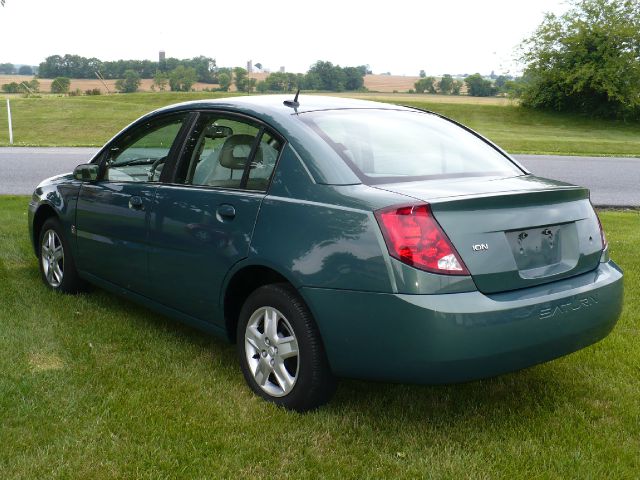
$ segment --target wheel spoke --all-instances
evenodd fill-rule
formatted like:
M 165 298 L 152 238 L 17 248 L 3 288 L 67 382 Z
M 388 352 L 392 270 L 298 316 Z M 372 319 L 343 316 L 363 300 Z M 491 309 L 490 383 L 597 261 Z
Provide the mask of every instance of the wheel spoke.
M 48 233 L 47 240 L 47 246 L 49 250 L 49 251 L 53 251 L 55 248 L 55 234 L 51 229 Z
M 296 338 L 292 336 L 281 338 L 277 342 L 278 350 L 278 355 L 283 359 L 298 356 L 298 346 Z
M 254 377 L 257 383 L 262 387 L 263 387 L 267 384 L 269 377 L 272 372 L 272 370 L 268 364 L 264 360 L 259 361 L 254 374 Z
M 278 382 L 284 393 L 288 393 L 292 388 L 295 381 L 295 378 L 292 377 L 286 369 L 283 363 L 278 363 L 275 367 L 273 371 Z
M 55 279 L 58 284 L 62 282 L 63 277 L 63 273 L 61 269 L 59 264 L 56 262 L 50 270 L 53 271 L 53 275 Z
M 255 326 L 248 326 L 246 330 L 245 338 L 248 343 L 254 348 L 259 351 L 261 347 L 259 346 L 262 342 L 262 336 Z
M 52 284 L 53 282 L 53 269 L 50 263 L 47 262 L 45 269 L 46 269 L 46 277 L 49 284 Z
M 267 308 L 265 311 L 264 320 L 264 326 L 265 334 L 270 340 L 275 341 L 277 335 L 278 317 L 278 313 L 275 309 L 271 308 Z

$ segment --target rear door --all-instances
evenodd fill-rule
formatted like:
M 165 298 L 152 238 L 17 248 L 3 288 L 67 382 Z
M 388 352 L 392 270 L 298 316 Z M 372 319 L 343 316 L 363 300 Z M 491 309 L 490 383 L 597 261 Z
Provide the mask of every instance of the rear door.
M 199 319 L 211 322 L 222 322 L 222 316 L 218 310 L 220 291 L 226 274 L 234 264 L 247 256 L 253 230 L 261 203 L 266 193 L 283 141 L 259 122 L 243 117 L 212 113 L 202 113 L 189 137 L 172 181 L 158 185 L 150 223 L 150 274 L 153 286 L 152 297 L 158 301 Z
M 125 132 L 107 147 L 101 161 L 101 175 L 99 181 L 83 184 L 78 197 L 76 219 L 78 256 L 78 265 L 83 272 L 143 295 L 149 295 L 148 258 L 148 227 L 156 192 L 156 187 L 165 165 L 177 151 L 177 139 L 187 117 L 185 113 L 156 118 Z

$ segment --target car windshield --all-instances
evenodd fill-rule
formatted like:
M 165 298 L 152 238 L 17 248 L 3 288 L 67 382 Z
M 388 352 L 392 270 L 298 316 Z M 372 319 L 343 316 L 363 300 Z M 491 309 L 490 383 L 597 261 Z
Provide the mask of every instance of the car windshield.
M 345 161 L 365 184 L 440 178 L 475 176 L 512 176 L 524 174 L 520 169 L 498 151 L 482 140 L 459 126 L 429 113 L 382 109 L 350 109 L 307 112 L 299 117 L 330 145 Z

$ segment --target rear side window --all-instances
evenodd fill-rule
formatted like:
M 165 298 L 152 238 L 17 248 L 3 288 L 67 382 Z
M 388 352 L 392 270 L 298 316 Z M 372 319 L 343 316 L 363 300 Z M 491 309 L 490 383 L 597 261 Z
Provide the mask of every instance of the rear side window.
M 213 113 L 201 116 L 187 143 L 184 167 L 178 171 L 178 182 L 196 186 L 266 191 L 283 143 L 263 127 L 248 120 L 226 118 Z
M 300 118 L 330 145 L 345 161 L 364 183 L 383 183 L 393 181 L 407 181 L 432 178 L 502 175 L 512 176 L 524 174 L 514 164 L 485 142 L 455 124 L 428 113 L 377 109 L 355 109 L 312 112 L 301 114 Z

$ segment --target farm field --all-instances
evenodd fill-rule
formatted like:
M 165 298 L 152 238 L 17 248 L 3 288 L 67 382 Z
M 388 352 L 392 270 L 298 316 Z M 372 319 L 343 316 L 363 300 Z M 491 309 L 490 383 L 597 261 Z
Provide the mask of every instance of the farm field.
M 332 404 L 306 415 L 286 412 L 258 399 L 245 387 L 233 347 L 98 289 L 80 296 L 64 296 L 47 290 L 40 282 L 37 263 L 26 235 L 26 197 L 0 197 L 0 423 L 0 468 L 3 480 L 30 478 L 354 478 L 636 478 L 640 467 L 640 318 L 640 262 L 634 247 L 640 220 L 639 212 L 601 211 L 612 255 L 626 272 L 625 307 L 616 329 L 602 342 L 564 358 L 516 373 L 461 385 L 431 387 L 342 380 Z
M 392 93 L 393 91 L 404 92 L 414 88 L 414 83 L 421 77 L 417 76 L 381 75 L 366 75 L 364 78 L 364 85 L 367 89 L 378 92 L 383 92 Z M 80 89 L 83 92 L 87 90 L 96 88 L 101 90 L 104 93 L 116 91 L 115 84 L 117 80 L 105 80 L 104 83 L 97 79 L 71 79 L 70 90 Z M 13 82 L 20 83 L 24 81 L 29 81 L 35 77 L 28 75 L 0 75 L 0 85 Z M 43 92 L 50 92 L 51 86 L 53 79 L 37 79 L 40 83 L 40 90 Z M 142 79 L 139 90 L 148 92 L 152 91 L 153 79 Z M 218 87 L 218 85 L 207 84 L 203 83 L 196 83 L 193 87 L 194 90 L 199 91 Z M 270 74 L 262 72 L 253 72 L 248 76 L 259 81 L 263 80 Z M 235 91 L 235 86 L 231 85 L 231 91 Z
M 478 131 L 511 153 L 538 153 L 568 155 L 640 156 L 640 124 L 587 118 L 575 115 L 533 111 L 522 108 L 507 99 L 428 95 L 356 93 L 340 95 L 414 106 L 446 115 Z M 156 108 L 181 101 L 229 96 L 234 94 L 215 92 L 203 92 L 185 93 L 164 92 L 71 97 L 46 95 L 40 98 L 24 98 L 17 96 L 11 97 L 15 146 L 100 146 L 126 125 L 140 116 Z M 0 146 L 8 145 L 6 102 L 0 102 Z

